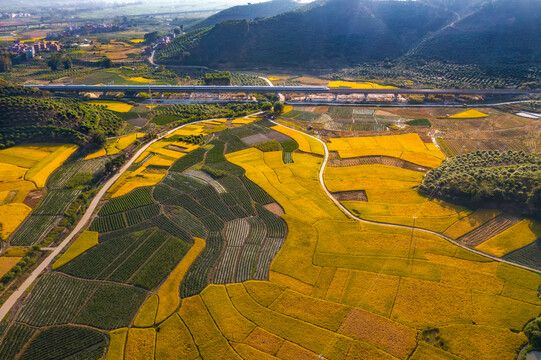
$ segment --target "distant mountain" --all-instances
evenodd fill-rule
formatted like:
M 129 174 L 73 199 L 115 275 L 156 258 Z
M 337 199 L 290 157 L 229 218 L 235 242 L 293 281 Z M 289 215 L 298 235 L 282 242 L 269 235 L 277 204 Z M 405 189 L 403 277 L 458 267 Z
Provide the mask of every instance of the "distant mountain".
M 170 64 L 207 65 L 218 67 L 263 67 L 268 66 L 288 68 L 341 68 L 364 63 L 422 60 L 501 67 L 518 63 L 525 64 L 541 62 L 541 0 L 420 0 L 416 1 L 340 0 L 319 0 L 292 11 L 256 21 L 239 20 L 222 22 L 184 43 L 181 51 L 169 51 L 158 57 L 161 62 Z
M 487 2 L 474 12 L 454 24 L 443 29 L 422 44 L 412 55 L 426 59 L 443 60 L 460 63 L 472 63 L 489 66 L 495 63 L 506 63 L 510 65 L 541 62 L 541 0 L 499 0 Z
M 198 40 L 192 42 L 189 48 L 184 47 L 182 52 L 172 53 L 163 63 L 203 64 L 215 66 L 226 65 L 239 67 L 248 66 L 269 65 L 285 67 L 333 67 L 354 64 L 364 61 L 377 61 L 402 55 L 415 45 L 429 33 L 438 30 L 453 20 L 454 13 L 414 1 L 340 0 L 320 0 L 293 11 L 256 21 L 230 21 L 219 23 Z
M 209 17 L 190 26 L 189 30 L 211 27 L 222 22 L 232 20 L 254 20 L 260 18 L 270 17 L 281 13 L 290 11 L 298 8 L 303 5 L 293 0 L 273 0 L 267 2 L 252 4 L 237 6 L 235 6 L 219 12 Z

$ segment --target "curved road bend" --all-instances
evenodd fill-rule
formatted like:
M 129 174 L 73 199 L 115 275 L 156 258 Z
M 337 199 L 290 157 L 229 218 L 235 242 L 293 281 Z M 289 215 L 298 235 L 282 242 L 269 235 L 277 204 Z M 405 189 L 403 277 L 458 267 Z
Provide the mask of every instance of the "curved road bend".
M 476 254 L 493 260 L 499 262 L 505 263 L 514 266 L 540 274 L 541 274 L 541 270 L 519 264 L 491 255 L 485 253 L 475 249 L 470 248 L 443 234 L 431 230 L 410 226 L 387 223 L 363 219 L 358 217 L 352 213 L 337 200 L 327 188 L 324 179 L 324 173 L 329 157 L 329 151 L 325 142 L 318 138 L 300 131 L 294 128 L 286 126 L 274 121 L 270 121 L 275 124 L 286 127 L 291 130 L 301 133 L 319 141 L 323 145 L 325 152 L 324 160 L 319 172 L 319 181 L 322 188 L 326 194 L 346 215 L 355 220 L 368 224 L 380 225 L 390 227 L 413 230 L 422 232 L 438 236 L 446 240 L 459 247 Z
M 204 121 L 208 121 L 213 119 L 208 119 L 184 124 L 172 129 L 146 144 L 134 154 L 130 160 L 111 178 L 107 181 L 93 199 L 86 211 L 75 227 L 70 233 L 47 257 L 31 274 L 23 283 L 7 300 L 0 308 L 0 321 L 4 318 L 15 304 L 29 287 L 63 249 L 68 245 L 73 238 L 86 224 L 90 219 L 99 202 L 110 188 L 119 178 L 133 163 L 148 147 L 157 141 L 179 129 L 185 126 Z
M 269 86 L 270 87 L 274 87 L 273 83 L 267 78 L 260 76 L 258 76 L 258 77 L 266 82 Z M 279 93 L 275 95 L 277 95 L 280 102 L 285 103 L 285 99 L 286 100 L 284 95 L 280 93 Z

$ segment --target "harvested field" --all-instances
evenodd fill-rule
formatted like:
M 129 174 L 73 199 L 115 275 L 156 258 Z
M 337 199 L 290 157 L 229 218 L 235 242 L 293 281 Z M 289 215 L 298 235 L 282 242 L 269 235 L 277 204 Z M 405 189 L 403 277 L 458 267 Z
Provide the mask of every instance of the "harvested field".
M 393 166 L 415 171 L 428 172 L 431 168 L 421 166 L 408 161 L 403 160 L 398 158 L 386 156 L 365 156 L 361 157 L 342 159 L 333 159 L 329 160 L 328 165 L 330 167 L 342 167 L 362 165 L 373 164 L 377 164 Z
M 368 198 L 365 191 L 363 190 L 359 190 L 361 191 L 350 191 L 338 192 L 334 192 L 333 195 L 338 201 L 362 201 L 367 202 Z
M 491 238 L 501 233 L 507 229 L 520 222 L 522 220 L 515 216 L 504 214 L 502 214 L 487 222 L 477 228 L 466 234 L 458 238 L 457 241 L 467 246 L 475 247 L 481 244 Z

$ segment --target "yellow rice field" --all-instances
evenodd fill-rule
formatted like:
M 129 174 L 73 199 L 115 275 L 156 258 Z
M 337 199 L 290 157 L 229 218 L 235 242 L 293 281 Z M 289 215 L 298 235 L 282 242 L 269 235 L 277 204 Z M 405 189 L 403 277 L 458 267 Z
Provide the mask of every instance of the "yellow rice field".
M 444 154 L 432 144 L 425 144 L 417 134 L 407 134 L 405 135 L 398 135 L 369 137 L 347 138 L 333 138 L 328 140 L 328 145 L 329 151 L 337 151 L 341 158 L 349 158 L 367 156 L 377 156 L 379 155 L 399 158 L 419 165 L 433 168 L 439 166 L 445 158 Z
M 541 223 L 531 220 L 524 220 L 492 238 L 477 246 L 476 249 L 480 250 L 489 254 L 500 257 L 515 250 L 525 246 L 535 241 L 541 237 Z
M 506 264 L 495 262 L 457 247 L 434 234 L 357 222 L 350 219 L 326 196 L 318 182 L 318 172 L 323 159 L 308 154 L 293 153 L 293 164 L 283 164 L 280 152 L 264 152 L 251 148 L 226 155 L 227 160 L 246 169 L 246 176 L 270 194 L 284 210 L 282 217 L 288 225 L 288 237 L 271 265 L 269 281 L 249 281 L 245 283 L 209 286 L 201 294 L 179 301 L 178 292 L 181 274 L 158 291 L 158 309 L 168 303 L 157 332 L 152 328 L 142 329 L 148 333 L 137 333 L 126 342 L 125 356 L 130 360 L 138 347 L 141 356 L 155 350 L 156 358 L 166 359 L 176 354 L 187 359 L 214 359 L 218 353 L 221 359 L 317 359 L 320 354 L 327 360 L 357 359 L 473 360 L 514 359 L 525 338 L 521 331 L 526 322 L 541 313 L 541 302 L 536 294 L 541 281 L 538 275 Z M 413 213 L 419 213 L 418 224 L 439 227 L 455 235 L 474 227 L 495 215 L 489 212 L 473 212 L 439 202 L 429 202 L 411 189 L 422 179 L 422 173 L 379 165 L 373 168 L 329 169 L 325 176 L 335 181 L 335 187 L 370 185 L 368 197 L 378 201 L 371 214 L 387 212 L 405 220 Z M 421 331 L 438 328 L 445 345 L 442 349 L 423 341 Z M 153 313 L 156 299 L 143 307 L 143 313 Z M 380 144 L 392 150 L 393 143 L 384 138 Z M 166 288 L 171 297 L 161 296 L 159 291 Z M 448 223 L 454 216 L 457 224 L 452 229 Z M 429 154 L 435 150 L 426 148 L 419 153 Z M 408 145 L 399 141 L 401 149 Z M 377 191 L 380 185 L 385 191 Z
M 284 126 L 279 125 L 271 128 L 274 130 L 282 133 L 296 140 L 299 145 L 299 150 L 309 153 L 313 153 L 319 155 L 324 155 L 324 149 L 322 144 L 318 141 L 306 135 L 290 129 Z
M 344 87 L 358 89 L 396 89 L 396 87 L 390 86 L 385 86 L 370 82 L 363 82 L 343 81 L 330 81 L 327 86 L 333 88 Z
M 53 270 L 59 268 L 83 253 L 94 246 L 98 245 L 98 233 L 91 231 L 84 231 L 68 249 L 65 253 L 63 253 L 59 259 L 53 264 Z
M 22 258 L 23 257 L 11 257 L 1 256 L 0 259 L 0 277 L 1 277 L 11 270 Z
M 111 110 L 117 112 L 129 112 L 133 107 L 134 106 L 123 102 L 117 101 L 96 100 L 89 103 L 93 105 L 104 106 L 109 110 Z
M 458 113 L 454 115 L 449 116 L 446 118 L 453 119 L 466 119 L 485 118 L 489 116 L 489 115 L 479 111 L 477 110 L 472 109 L 462 112 Z

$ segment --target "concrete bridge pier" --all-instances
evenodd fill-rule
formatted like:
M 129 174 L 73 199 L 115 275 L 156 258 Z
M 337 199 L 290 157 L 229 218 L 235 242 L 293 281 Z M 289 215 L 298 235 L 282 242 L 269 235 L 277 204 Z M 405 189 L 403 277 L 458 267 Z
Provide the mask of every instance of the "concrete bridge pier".
M 368 93 L 363 93 L 363 101 L 361 102 L 366 103 L 368 99 Z
M 334 102 L 337 102 L 338 100 L 338 95 L 340 94 L 336 93 L 334 97 Z
M 400 95 L 396 94 L 394 96 L 394 102 L 398 102 L 398 96 Z

